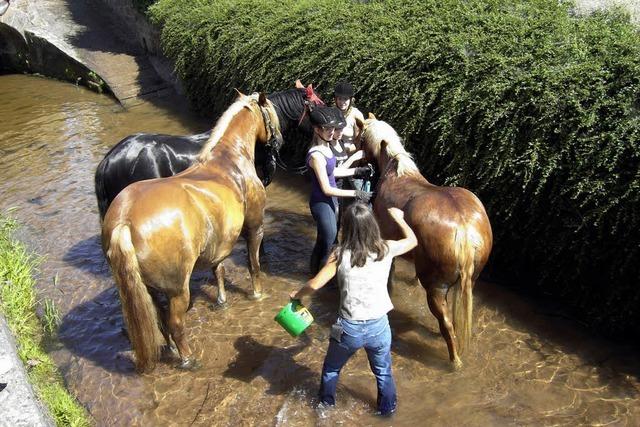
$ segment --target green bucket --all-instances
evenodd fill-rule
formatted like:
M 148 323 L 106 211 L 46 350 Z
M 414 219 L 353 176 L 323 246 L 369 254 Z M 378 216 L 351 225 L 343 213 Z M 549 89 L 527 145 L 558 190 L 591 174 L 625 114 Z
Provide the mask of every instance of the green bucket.
M 276 321 L 290 334 L 294 337 L 298 336 L 314 321 L 313 317 L 306 307 L 297 300 L 293 300 L 283 307 L 274 319 Z

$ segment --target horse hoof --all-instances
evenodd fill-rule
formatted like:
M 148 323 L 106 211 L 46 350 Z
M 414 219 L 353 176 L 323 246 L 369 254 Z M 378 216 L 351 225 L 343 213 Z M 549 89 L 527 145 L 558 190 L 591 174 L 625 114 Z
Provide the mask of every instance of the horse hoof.
M 161 352 L 161 359 L 166 360 L 175 360 L 180 358 L 179 354 L 177 350 L 174 346 L 166 345 L 162 347 Z
M 177 370 L 178 369 L 190 371 L 194 371 L 202 367 L 201 363 L 198 360 L 194 359 L 183 359 L 180 363 L 176 365 Z
M 452 367 L 454 371 L 459 371 L 462 369 L 463 365 L 462 361 L 458 358 L 457 358 L 452 361 Z
M 267 296 L 265 293 L 253 293 L 253 294 L 248 296 L 249 299 L 253 301 L 260 301 L 264 300 Z
M 214 304 L 209 304 L 209 308 L 212 312 L 213 311 L 225 310 L 229 308 L 229 304 L 225 301 L 226 302 L 217 302 Z

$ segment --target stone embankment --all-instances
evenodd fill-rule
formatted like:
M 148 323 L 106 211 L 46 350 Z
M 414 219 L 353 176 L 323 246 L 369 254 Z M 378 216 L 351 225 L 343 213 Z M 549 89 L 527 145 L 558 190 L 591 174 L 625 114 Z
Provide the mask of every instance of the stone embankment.
M 131 106 L 149 99 L 173 95 L 177 81 L 172 75 L 172 66 L 161 56 L 155 31 L 127 0 L 12 0 L 4 15 L 0 17 L 0 72 L 20 72 L 35 73 L 88 86 L 92 89 L 111 93 L 125 106 Z
M 17 427 L 21 426 L 30 427 L 40 426 L 53 427 L 54 423 L 46 410 L 36 398 L 28 380 L 25 369 L 17 354 L 15 344 L 12 336 L 4 318 L 0 314 L 0 427 Z

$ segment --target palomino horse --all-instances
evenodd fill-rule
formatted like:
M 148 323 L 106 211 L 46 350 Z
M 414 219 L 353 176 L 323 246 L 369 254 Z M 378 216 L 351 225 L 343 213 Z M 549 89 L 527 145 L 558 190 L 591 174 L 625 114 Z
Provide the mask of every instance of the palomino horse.
M 492 232 L 489 220 L 481 202 L 474 194 L 464 188 L 436 186 L 428 182 L 421 174 L 393 128 L 385 122 L 378 120 L 371 114 L 364 123 L 361 137 L 362 147 L 368 160 L 377 162 L 380 177 L 375 190 L 374 212 L 378 220 L 384 237 L 388 239 L 398 239 L 399 230 L 387 212 L 387 208 L 396 207 L 404 211 L 405 219 L 417 236 L 418 245 L 409 256 L 413 258 L 417 277 L 426 291 L 429 308 L 438 321 L 441 333 L 446 341 L 451 361 L 457 369 L 462 365 L 459 355 L 469 343 L 471 334 L 473 299 L 472 292 L 474 284 L 489 256 L 492 246 Z M 452 286 L 454 290 L 452 324 L 447 303 L 447 295 Z
M 121 190 L 131 183 L 147 179 L 166 177 L 177 174 L 192 165 L 211 134 L 211 130 L 200 134 L 186 136 L 140 133 L 127 136 L 111 148 L 96 168 L 95 179 L 95 190 L 101 220 L 103 219 L 109 205 Z M 270 94 L 268 98 L 272 103 L 278 115 L 282 134 L 286 134 L 289 129 L 296 127 L 301 123 L 308 110 L 319 104 L 324 104 L 314 91 L 311 84 L 305 88 L 298 79 L 295 88 Z M 275 170 L 275 153 L 272 148 L 259 145 L 256 152 L 256 164 L 261 166 L 263 185 L 268 186 Z
M 181 173 L 171 177 L 141 181 L 129 185 L 114 199 L 105 216 L 102 229 L 102 244 L 117 284 L 130 339 L 136 358 L 136 368 L 141 372 L 153 369 L 158 358 L 161 344 L 160 331 L 169 348 L 173 349 L 171 339 L 175 343 L 181 359 L 180 368 L 189 369 L 197 367 L 186 339 L 184 320 L 190 299 L 189 280 L 196 262 L 214 267 L 219 289 L 218 302 L 225 303 L 223 260 L 228 256 L 241 232 L 247 241 L 254 298 L 260 298 L 262 292 L 258 251 L 263 235 L 263 219 L 267 194 L 254 168 L 254 151 L 256 143 L 265 144 L 274 137 L 281 139 L 276 111 L 264 94 L 247 97 L 243 95 L 223 113 L 196 163 Z M 164 313 L 156 297 L 157 292 L 165 294 L 168 300 L 168 313 Z

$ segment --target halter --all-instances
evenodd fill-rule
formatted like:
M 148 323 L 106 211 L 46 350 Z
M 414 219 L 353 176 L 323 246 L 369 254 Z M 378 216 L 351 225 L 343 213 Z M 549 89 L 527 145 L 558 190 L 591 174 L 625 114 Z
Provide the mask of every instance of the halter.
M 274 150 L 278 153 L 283 143 L 283 139 L 277 137 L 276 129 L 267 110 L 268 107 L 263 108 L 262 106 L 258 105 L 264 121 L 265 126 L 265 130 L 268 136 L 267 138 L 267 142 L 265 145 L 268 150 Z
M 281 134 L 279 139 L 276 127 L 271 119 L 269 112 L 267 110 L 270 106 L 263 107 L 258 104 L 259 109 L 261 113 L 265 127 L 265 131 L 267 135 L 267 141 L 265 145 L 266 155 L 265 163 L 262 167 L 263 171 L 263 175 L 262 182 L 265 187 L 269 185 L 272 179 L 272 176 L 275 171 L 277 163 L 277 158 L 279 158 L 279 151 L 283 144 L 283 138 Z

